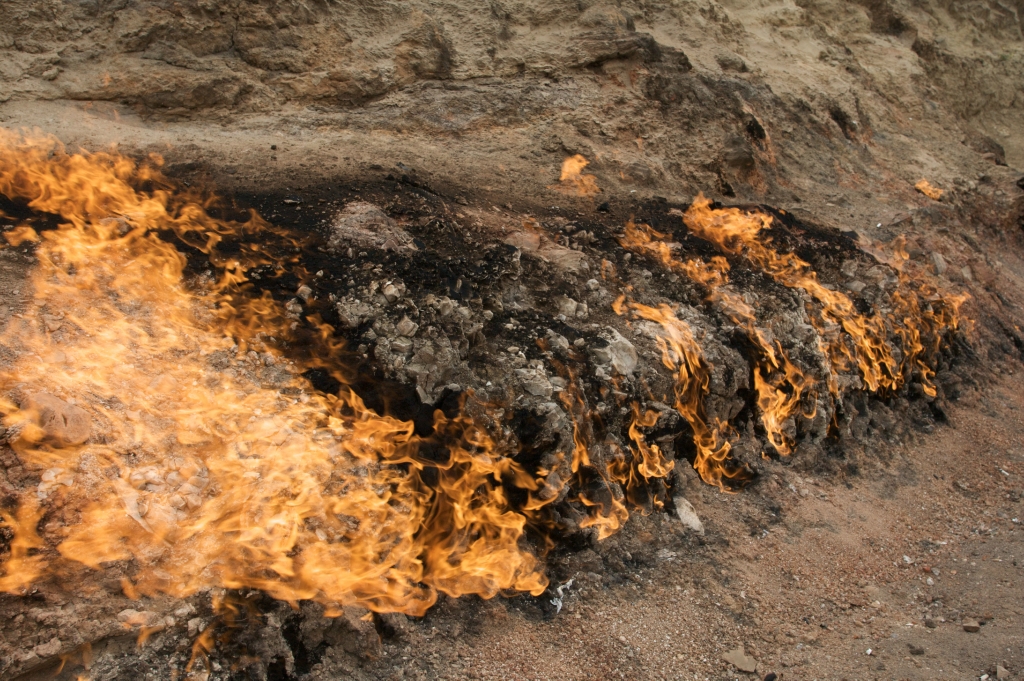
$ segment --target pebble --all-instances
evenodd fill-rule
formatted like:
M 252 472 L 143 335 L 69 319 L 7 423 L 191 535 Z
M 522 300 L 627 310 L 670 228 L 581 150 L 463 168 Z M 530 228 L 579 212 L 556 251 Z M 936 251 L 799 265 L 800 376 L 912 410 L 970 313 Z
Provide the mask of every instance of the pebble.
M 756 671 L 757 663 L 753 657 L 747 655 L 742 644 L 737 648 L 726 653 L 722 656 L 723 660 L 733 665 L 742 672 L 751 673 Z
M 398 334 L 407 337 L 411 337 L 416 334 L 419 325 L 414 322 L 407 317 L 403 317 L 401 321 L 395 327 Z
M 963 620 L 962 626 L 963 630 L 970 633 L 975 633 L 980 631 L 980 623 L 973 619 Z

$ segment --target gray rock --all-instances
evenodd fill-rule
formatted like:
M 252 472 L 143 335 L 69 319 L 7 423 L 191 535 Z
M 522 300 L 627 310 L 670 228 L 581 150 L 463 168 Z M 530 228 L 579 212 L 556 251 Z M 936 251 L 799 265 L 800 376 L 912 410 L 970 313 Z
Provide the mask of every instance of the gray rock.
M 391 251 L 406 250 L 414 250 L 412 237 L 393 220 L 377 207 L 367 202 L 355 201 L 347 204 L 334 220 L 328 241 L 328 248 L 335 251 L 352 245 L 363 247 L 378 248 Z
M 311 288 L 306 285 L 302 285 L 297 290 L 296 294 L 304 303 L 308 304 L 313 296 L 313 292 Z
M 356 328 L 366 320 L 371 318 L 373 311 L 370 305 L 359 301 L 339 301 L 336 306 L 341 323 L 348 328 Z
M 635 348 L 630 341 L 621 335 L 618 331 L 611 327 L 606 327 L 601 335 L 607 342 L 607 346 L 592 349 L 591 353 L 594 360 L 597 364 L 609 366 L 617 373 L 624 376 L 631 376 L 638 363 L 638 355 Z
M 406 354 L 413 349 L 413 341 L 409 338 L 405 337 L 401 337 L 394 340 L 391 344 L 391 352 L 402 355 Z
M 846 284 L 846 288 L 851 291 L 855 293 L 861 293 L 865 289 L 867 285 L 863 282 L 858 280 L 854 280 Z
M 532 395 L 546 398 L 551 396 L 553 389 L 550 382 L 542 371 L 535 369 L 517 369 L 516 373 L 520 380 L 525 391 Z
M 948 266 L 945 260 L 941 254 L 937 252 L 933 252 L 931 255 L 931 260 L 936 274 L 942 276 L 946 271 Z
M 563 336 L 549 329 L 548 328 L 546 335 L 551 349 L 554 350 L 564 352 L 568 352 L 570 348 L 570 345 L 567 339 Z
M 420 326 L 407 317 L 403 317 L 401 321 L 396 326 L 396 332 L 402 336 L 411 337 L 415 335 L 419 327 Z
M 382 293 L 388 302 L 389 303 L 394 303 L 401 297 L 404 292 L 404 286 L 393 283 L 387 283 L 382 290 Z
M 683 524 L 685 526 L 702 535 L 704 534 L 704 527 L 692 504 L 684 496 L 676 496 L 673 500 L 677 516 Z
M 577 310 L 579 304 L 574 300 L 563 295 L 556 298 L 554 302 L 559 313 L 564 315 L 567 317 L 575 317 Z

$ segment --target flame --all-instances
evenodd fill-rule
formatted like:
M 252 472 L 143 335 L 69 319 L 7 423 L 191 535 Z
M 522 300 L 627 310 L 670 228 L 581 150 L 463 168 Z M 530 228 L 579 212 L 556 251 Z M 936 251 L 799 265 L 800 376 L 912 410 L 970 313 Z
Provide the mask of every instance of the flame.
M 15 515 L 0 510 L 0 526 L 6 526 L 15 533 L 10 543 L 10 554 L 3 566 L 3 574 L 0 578 L 0 592 L 16 594 L 24 592 L 44 567 L 44 558 L 39 555 L 30 555 L 30 551 L 41 549 L 44 545 L 42 539 L 37 535 L 36 527 L 42 515 L 36 500 L 30 497 L 19 506 Z
M 694 234 L 712 243 L 725 253 L 741 256 L 783 285 L 804 291 L 819 307 L 811 319 L 823 339 L 825 351 L 836 374 L 855 367 L 869 391 L 896 390 L 904 383 L 912 368 L 919 367 L 933 355 L 919 339 L 924 331 L 932 340 L 930 348 L 936 352 L 943 333 L 957 328 L 959 321 L 958 309 L 965 296 L 941 297 L 935 289 L 927 292 L 930 311 L 916 302 L 920 294 L 906 290 L 892 297 L 898 308 L 891 315 L 860 314 L 849 297 L 822 284 L 808 263 L 792 253 L 780 253 L 770 247 L 771 239 L 760 235 L 772 226 L 772 217 L 758 212 L 747 212 L 734 208 L 713 209 L 709 200 L 700 194 L 683 216 L 684 222 Z M 890 327 L 904 342 L 900 350 L 888 341 Z M 925 375 L 922 380 L 927 391 L 935 390 Z M 833 381 L 829 389 L 837 396 L 837 387 Z
M 730 480 L 738 484 L 749 478 L 749 471 L 729 459 L 731 427 L 720 421 L 709 422 L 705 414 L 704 404 L 710 384 L 710 367 L 704 359 L 700 348 L 688 324 L 678 318 L 672 308 L 665 304 L 653 307 L 621 298 L 616 303 L 616 312 L 622 313 L 629 309 L 635 316 L 660 324 L 662 332 L 657 339 L 664 367 L 676 373 L 674 407 L 693 429 L 693 441 L 696 451 L 693 466 L 706 483 L 715 485 L 724 491 L 731 490 Z M 637 412 L 635 412 L 631 435 L 637 423 Z
M 506 589 L 541 594 L 548 583 L 536 556 L 522 544 L 527 515 L 511 507 L 505 486 L 535 491 L 541 483 L 519 467 L 482 427 L 465 415 L 448 418 L 436 411 L 433 436 L 416 436 L 412 423 L 373 412 L 345 385 L 336 396 L 316 391 L 301 375 L 310 367 L 325 367 L 341 380 L 346 375 L 329 327 L 310 314 L 306 320 L 315 330 L 301 343 L 325 349 L 315 357 L 288 359 L 277 348 L 282 343 L 296 344 L 305 326 L 269 294 L 254 296 L 245 272 L 255 265 L 275 262 L 259 243 L 285 235 L 253 214 L 246 223 L 215 219 L 207 209 L 211 199 L 177 191 L 151 163 L 140 165 L 114 153 L 66 153 L 56 140 L 0 131 L 0 192 L 38 212 L 58 215 L 60 227 L 39 233 L 32 305 L 0 340 L 18 359 L 0 370 L 1 410 L 17 455 L 26 466 L 66 482 L 63 493 L 79 519 L 46 539 L 61 555 L 47 562 L 30 553 L 43 547 L 34 530 L 39 511 L 31 500 L 46 490 L 25 492 L 17 512 L 1 516 L 15 531 L 0 590 L 17 593 L 41 575 L 77 563 L 99 570 L 108 562 L 134 560 L 138 568 L 130 592 L 185 597 L 205 588 L 254 588 L 289 602 L 312 598 L 331 607 L 350 605 L 422 616 L 441 592 L 454 596 L 472 593 L 488 598 Z M 82 442 L 48 433 L 32 395 L 49 395 L 53 409 L 82 410 L 91 430 Z M 220 276 L 185 280 L 185 257 L 160 236 L 169 233 L 207 254 Z M 230 236 L 252 239 L 229 257 L 216 246 Z M 250 377 L 274 375 L 270 387 Z
M 803 395 L 811 391 L 815 382 L 791 362 L 780 344 L 771 342 L 766 332 L 758 326 L 753 308 L 738 294 L 728 288 L 730 266 L 723 256 L 713 256 L 707 264 L 700 259 L 681 261 L 673 255 L 674 246 L 663 240 L 668 237 L 647 225 L 629 221 L 620 242 L 625 248 L 656 257 L 669 269 L 680 273 L 709 290 L 706 299 L 720 310 L 733 322 L 745 330 L 749 339 L 759 349 L 761 357 L 754 371 L 754 383 L 761 420 L 768 439 L 780 455 L 788 456 L 793 450 L 792 437 L 787 433 L 786 424 L 800 408 Z
M 582 170 L 589 164 L 588 160 L 579 153 L 564 160 L 562 166 L 559 180 L 560 184 L 548 186 L 551 188 L 569 195 L 586 196 L 593 196 L 600 192 L 595 176 L 591 174 L 582 174 Z
M 932 199 L 937 201 L 941 199 L 942 195 L 944 194 L 944 190 L 937 188 L 930 184 L 928 180 L 922 179 L 914 185 L 919 192 Z
M 571 370 L 563 369 L 568 376 L 567 389 L 558 394 L 572 421 L 574 445 L 570 467 L 573 477 L 573 486 L 577 491 L 577 500 L 589 510 L 588 515 L 579 524 L 581 528 L 595 528 L 599 541 L 616 533 L 628 521 L 629 513 L 621 497 L 621 493 L 611 481 L 607 472 L 591 460 L 590 452 L 594 439 L 593 428 L 594 418 L 587 408 L 583 395 Z

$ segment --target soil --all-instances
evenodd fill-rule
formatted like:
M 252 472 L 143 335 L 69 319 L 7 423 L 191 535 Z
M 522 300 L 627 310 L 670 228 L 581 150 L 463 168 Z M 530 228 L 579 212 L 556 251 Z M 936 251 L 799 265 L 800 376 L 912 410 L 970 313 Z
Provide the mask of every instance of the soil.
M 443 598 L 423 619 L 352 611 L 329 619 L 311 602 L 294 609 L 254 592 L 233 594 L 256 613 L 249 622 L 218 620 L 205 593 L 185 601 L 127 599 L 114 577 L 84 576 L 97 587 L 84 596 L 71 584 L 42 583 L 26 597 L 0 596 L 3 678 L 181 678 L 198 631 L 213 621 L 223 635 L 203 678 L 753 679 L 722 656 L 741 645 L 757 665 L 756 678 L 859 679 L 997 678 L 1024 678 L 1022 516 L 1024 234 L 1024 6 L 1019 2 L 627 2 L 409 3 L 381 8 L 360 3 L 112 2 L 52 4 L 15 0 L 0 7 L 0 125 L 55 134 L 71 148 L 117 148 L 137 158 L 159 153 L 169 176 L 187 185 L 215 187 L 228 198 L 226 212 L 253 207 L 274 223 L 315 237 L 296 270 L 260 284 L 283 302 L 308 280 L 319 310 L 347 342 L 357 390 L 418 424 L 457 389 L 516 386 L 506 375 L 549 359 L 535 343 L 550 330 L 585 348 L 603 347 L 614 327 L 637 348 L 643 379 L 667 390 L 653 342 L 612 312 L 613 290 L 586 286 L 606 258 L 644 300 L 686 302 L 725 366 L 746 366 L 741 345 L 694 288 L 670 279 L 653 260 L 627 258 L 616 237 L 631 216 L 674 234 L 691 255 L 715 254 L 669 213 L 702 193 L 731 205 L 764 206 L 777 216 L 776 242 L 811 262 L 824 281 L 839 288 L 876 262 L 863 248 L 903 236 L 918 276 L 947 290 L 971 294 L 964 313 L 975 323 L 946 345 L 937 402 L 907 392 L 887 400 L 850 395 L 838 445 L 802 421 L 795 455 L 762 459 L 763 433 L 753 433 L 749 387 L 715 375 L 715 408 L 726 414 L 739 393 L 738 422 L 750 424 L 750 449 L 736 453 L 759 475 L 739 493 L 724 495 L 682 464 L 671 479 L 666 511 L 634 512 L 621 532 L 601 541 L 584 532 L 566 532 L 545 560 L 552 586 L 542 597 Z M 394 342 L 399 309 L 363 313 L 359 307 L 383 281 L 402 281 L 406 299 L 450 341 L 449 363 L 417 380 L 378 337 Z M 338 212 L 356 200 L 374 205 L 412 238 L 410 249 L 329 247 Z M 0 249 L 0 325 L 25 310 L 32 247 Z M 736 286 L 758 296 L 777 329 L 798 312 L 800 300 L 734 262 Z M 565 156 L 583 153 L 601 191 L 596 197 L 575 197 L 554 189 Z M 130 609 L 172 619 L 143 644 L 118 615 Z M 545 430 L 534 422 L 545 399 L 526 397 L 512 430 L 522 439 Z M 37 481 L 3 448 L 3 495 Z M 675 496 L 686 496 L 704 525 L 702 535 L 682 525 L 671 507 Z M 428 296 L 466 309 L 465 323 L 424 303 Z M 557 318 L 564 297 L 588 306 L 587 314 Z M 946 191 L 935 201 L 913 187 L 921 178 Z M 528 219 L 547 237 L 535 246 L 521 234 Z M 602 380 L 590 373 L 583 385 L 594 407 Z M 309 375 L 317 389 L 336 388 L 326 376 Z M 623 429 L 614 408 L 606 418 L 609 432 Z M 207 264 L 183 247 L 197 275 Z

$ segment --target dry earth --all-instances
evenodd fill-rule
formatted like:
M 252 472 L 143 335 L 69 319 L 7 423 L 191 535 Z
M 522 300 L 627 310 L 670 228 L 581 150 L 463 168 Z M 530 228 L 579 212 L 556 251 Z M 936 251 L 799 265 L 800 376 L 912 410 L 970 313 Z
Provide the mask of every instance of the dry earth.
M 480 247 L 526 215 L 617 224 L 665 203 L 685 204 L 700 191 L 730 203 L 773 205 L 813 224 L 884 242 L 902 234 L 916 244 L 911 256 L 945 285 L 971 293 L 973 380 L 946 409 L 947 423 L 913 424 L 847 442 L 837 458 L 816 449 L 764 465 L 759 482 L 737 495 L 723 495 L 689 475 L 675 479 L 704 522 L 705 535 L 690 533 L 670 514 L 634 515 L 621 534 L 552 556 L 552 578 L 571 584 L 556 615 L 549 598 L 445 599 L 423 619 L 323 620 L 309 603 L 297 621 L 285 605 L 259 602 L 269 618 L 242 642 L 266 652 L 266 678 L 615 678 L 720 679 L 745 677 L 722 656 L 742 643 L 759 671 L 790 679 L 970 679 L 1008 669 L 1006 678 L 1024 678 L 1021 504 L 1024 470 L 1021 341 L 1024 132 L 1024 6 L 1018 1 L 584 2 L 395 3 L 261 2 L 11 2 L 0 5 L 0 125 L 39 128 L 73 145 L 164 155 L 170 175 L 191 183 L 212 183 L 285 224 L 316 225 L 300 209 L 327 216 L 363 182 L 387 209 L 383 187 L 394 187 L 394 209 L 408 203 L 402 187 L 426 187 L 462 225 L 483 224 L 473 243 Z M 71 654 L 63 678 L 85 673 L 71 640 L 94 640 L 90 679 L 167 678 L 183 667 L 198 626 L 211 617 L 207 597 L 185 603 L 128 601 L 115 583 L 87 599 L 74 598 L 63 585 L 48 585 L 28 598 L 2 597 L 5 677 L 51 678 L 60 654 Z M 23 281 L 32 253 L 0 250 L 0 324 L 27 301 Z M 584 153 L 603 193 L 580 200 L 550 190 L 564 156 Z M 137 650 L 135 632 L 124 633 L 116 615 L 128 608 L 173 614 L 178 623 Z M 230 669 L 240 650 L 236 641 L 214 655 L 211 679 L 258 672 Z M 912 188 L 923 177 L 947 192 L 939 202 Z M 305 198 L 301 207 L 252 199 L 268 194 Z

